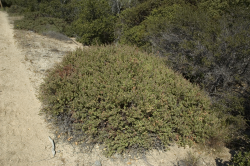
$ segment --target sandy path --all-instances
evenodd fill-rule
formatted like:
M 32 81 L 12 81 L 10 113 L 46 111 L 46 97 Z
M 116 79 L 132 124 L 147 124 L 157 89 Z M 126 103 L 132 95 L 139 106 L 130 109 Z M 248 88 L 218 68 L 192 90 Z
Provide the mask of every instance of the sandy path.
M 0 12 L 0 87 L 0 145 L 0 165 L 4 166 L 11 165 L 37 165 L 37 166 L 41 165 L 45 166 L 48 165 L 52 165 L 52 160 L 43 160 L 52 157 L 51 146 L 48 137 L 50 134 L 42 118 L 38 115 L 40 104 L 35 95 L 34 90 L 31 85 L 29 80 L 29 76 L 23 63 L 24 55 L 17 48 L 13 36 L 13 30 L 7 19 L 7 14 L 3 12 Z

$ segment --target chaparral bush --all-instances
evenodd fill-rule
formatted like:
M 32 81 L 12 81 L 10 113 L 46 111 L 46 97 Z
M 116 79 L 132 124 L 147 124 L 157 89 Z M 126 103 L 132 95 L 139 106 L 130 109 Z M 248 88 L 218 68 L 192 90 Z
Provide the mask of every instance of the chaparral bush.
M 170 142 L 175 142 L 181 145 L 191 144 L 194 142 L 204 142 L 208 139 L 214 137 L 219 130 L 224 130 L 215 114 L 211 108 L 210 100 L 203 91 L 183 78 L 180 74 L 174 72 L 166 66 L 165 59 L 139 52 L 137 48 L 125 46 L 121 47 L 109 46 L 97 46 L 84 50 L 78 50 L 65 56 L 62 62 L 47 72 L 47 75 L 40 89 L 39 99 L 43 104 L 42 112 L 52 119 L 55 125 L 66 133 L 70 134 L 76 140 L 80 142 L 88 140 L 93 143 L 99 143 L 104 145 L 107 149 L 105 154 L 109 156 L 117 152 L 121 153 L 127 150 L 148 150 L 154 148 L 166 147 Z
M 24 13 L 25 9 L 24 11 L 24 8 L 16 5 L 13 5 L 9 8 L 7 8 L 8 13 L 11 15 L 16 15 L 22 13 Z
M 232 163 L 231 166 L 250 166 L 250 152 L 243 152 L 239 151 L 230 161 Z
M 58 18 L 46 17 L 42 13 L 38 12 L 34 12 L 30 13 L 26 13 L 24 16 L 24 19 L 20 20 L 16 20 L 15 23 L 14 27 L 17 29 L 31 30 L 38 33 L 42 34 L 46 33 L 45 34 L 51 31 L 53 31 L 59 33 L 63 33 L 65 29 L 67 29 L 69 25 L 62 19 Z

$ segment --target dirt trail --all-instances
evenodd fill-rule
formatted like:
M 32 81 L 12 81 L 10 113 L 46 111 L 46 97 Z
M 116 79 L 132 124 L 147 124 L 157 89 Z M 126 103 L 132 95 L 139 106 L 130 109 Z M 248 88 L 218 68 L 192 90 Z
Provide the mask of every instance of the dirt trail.
M 130 158 L 123 158 L 122 156 L 116 155 L 108 159 L 101 154 L 102 152 L 97 145 L 92 149 L 80 147 L 72 144 L 63 142 L 60 137 L 59 133 L 55 135 L 50 132 L 49 127 L 42 116 L 38 115 L 41 104 L 36 97 L 36 91 L 44 76 L 44 72 L 62 59 L 66 52 L 76 49 L 79 45 L 71 41 L 61 41 L 39 35 L 31 31 L 23 31 L 13 30 L 13 25 L 10 24 L 10 19 L 6 13 L 0 11 L 0 103 L 0 166 L 55 166 L 63 165 L 72 166 L 125 166 L 129 165 L 134 166 L 171 166 L 176 165 L 187 156 L 188 151 L 194 153 L 200 160 L 200 165 L 216 165 L 215 158 L 223 158 L 224 161 L 230 159 L 230 155 L 229 150 L 225 148 L 225 152 L 216 156 L 209 155 L 209 151 L 204 152 L 190 148 L 179 148 L 175 145 L 171 146 L 169 151 L 163 152 L 154 150 L 147 153 L 145 157 L 141 158 L 134 156 Z M 52 151 L 52 146 L 49 140 L 49 136 L 55 141 L 57 154 L 53 158 Z
M 28 73 L 23 62 L 24 60 L 24 56 L 20 50 L 16 47 L 14 38 L 13 37 L 13 29 L 9 23 L 7 18 L 7 14 L 3 12 L 0 12 L 0 83 L 0 145 L 0 165 L 4 166 L 11 165 L 35 165 L 40 166 L 52 165 L 57 162 L 53 160 L 44 160 L 52 157 L 52 153 L 50 149 L 52 145 L 49 141 L 48 137 L 50 134 L 48 129 L 45 124 L 43 119 L 38 115 L 40 106 L 40 104 L 35 95 L 34 90 L 30 82 Z

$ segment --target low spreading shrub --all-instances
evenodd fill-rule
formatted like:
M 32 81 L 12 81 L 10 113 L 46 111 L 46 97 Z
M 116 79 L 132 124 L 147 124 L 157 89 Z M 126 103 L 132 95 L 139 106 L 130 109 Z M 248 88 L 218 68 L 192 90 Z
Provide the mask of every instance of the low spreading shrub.
M 241 152 L 241 151 L 237 153 L 230 161 L 232 163 L 231 166 L 250 166 L 250 152 Z
M 62 19 L 58 18 L 46 17 L 47 16 L 39 12 L 34 12 L 30 13 L 26 13 L 23 20 L 16 20 L 14 24 L 14 27 L 17 29 L 31 30 L 33 31 L 41 34 L 50 32 L 52 31 L 56 33 L 57 32 L 64 33 L 67 28 L 68 30 L 68 26 L 70 26 Z M 69 33 L 68 35 L 70 35 Z
M 25 12 L 25 8 L 15 5 L 10 6 L 12 7 L 7 8 L 7 12 L 12 15 L 18 15 Z
M 103 47 L 97 46 L 84 50 L 78 50 L 65 56 L 62 62 L 47 72 L 47 75 L 40 89 L 39 99 L 43 104 L 42 114 L 44 112 L 59 130 L 72 136 L 72 140 L 80 142 L 88 140 L 87 142 L 103 144 L 106 148 L 106 155 L 110 156 L 116 152 L 121 153 L 130 150 L 146 150 L 165 147 L 174 141 L 181 145 L 191 144 L 194 142 L 205 142 L 205 140 L 215 136 L 215 130 L 223 130 L 218 119 L 211 108 L 210 100 L 203 91 L 183 78 L 180 74 L 174 72 L 165 66 L 165 59 L 157 57 L 138 51 L 138 49 L 125 46 L 121 47 L 107 46 Z

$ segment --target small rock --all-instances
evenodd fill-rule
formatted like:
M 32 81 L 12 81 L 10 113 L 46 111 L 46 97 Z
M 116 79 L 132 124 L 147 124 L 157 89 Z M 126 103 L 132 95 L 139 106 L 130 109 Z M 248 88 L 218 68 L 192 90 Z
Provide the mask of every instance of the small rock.
M 94 166 L 102 166 L 101 162 L 98 160 L 96 160 L 94 164 Z

